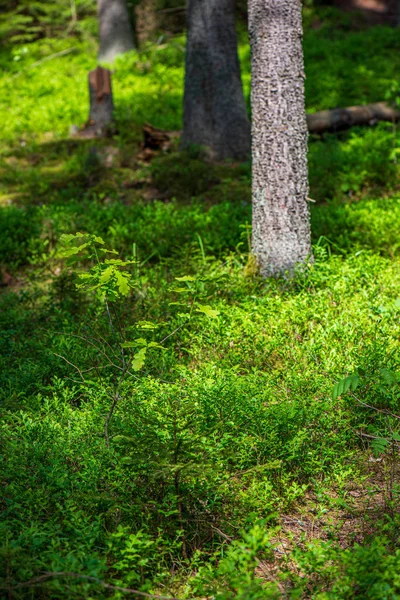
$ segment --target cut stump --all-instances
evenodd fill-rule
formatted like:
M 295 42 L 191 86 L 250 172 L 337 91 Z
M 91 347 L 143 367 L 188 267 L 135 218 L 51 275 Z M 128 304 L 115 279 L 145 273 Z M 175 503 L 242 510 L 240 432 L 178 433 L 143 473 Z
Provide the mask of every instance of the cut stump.
M 109 131 L 113 123 L 113 109 L 114 111 L 111 77 L 111 71 L 99 66 L 97 68 L 89 72 L 88 80 L 89 86 L 90 111 L 88 120 L 81 130 L 77 131 L 71 128 L 72 136 L 81 138 L 90 139 L 106 136 Z

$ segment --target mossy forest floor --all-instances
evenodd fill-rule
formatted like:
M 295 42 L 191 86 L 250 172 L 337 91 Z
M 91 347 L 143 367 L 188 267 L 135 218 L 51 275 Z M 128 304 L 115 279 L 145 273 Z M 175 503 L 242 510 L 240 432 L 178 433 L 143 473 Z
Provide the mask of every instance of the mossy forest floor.
M 399 387 L 400 241 L 400 133 L 389 124 L 311 138 L 309 153 L 314 264 L 291 280 L 261 280 L 251 272 L 248 260 L 251 213 L 250 164 L 209 164 L 200 151 L 181 154 L 177 147 L 143 161 L 140 149 L 143 123 L 172 130 L 181 128 L 184 38 L 174 37 L 118 60 L 113 75 L 118 134 L 102 141 L 69 140 L 69 127 L 87 120 L 87 73 L 96 63 L 96 46 L 90 41 L 47 39 L 2 51 L 0 173 L 0 511 L 0 598 L 139 598 L 132 590 L 165 597 L 256 600 L 265 598 L 390 599 L 400 598 L 399 491 L 400 392 Z M 400 33 L 397 29 L 355 27 L 350 17 L 329 11 L 323 14 L 305 13 L 305 49 L 308 111 L 382 100 L 395 87 L 400 69 Z M 112 328 L 103 301 L 92 292 L 76 288 L 76 269 L 89 269 L 89 259 L 72 265 L 59 255 L 60 235 L 78 232 L 98 235 L 123 259 L 137 261 L 125 267 L 135 281 L 132 293 L 110 304 Z M 144 367 L 121 378 L 121 338 L 161 343 L 164 349 L 149 346 Z M 249 51 L 244 37 L 240 47 L 245 93 L 249 95 Z M 332 394 L 334 384 L 352 375 L 352 389 Z M 103 431 L 118 386 L 118 397 L 108 425 L 109 446 Z M 47 56 L 70 48 L 70 52 L 43 62 Z M 187 317 L 194 300 L 201 309 Z

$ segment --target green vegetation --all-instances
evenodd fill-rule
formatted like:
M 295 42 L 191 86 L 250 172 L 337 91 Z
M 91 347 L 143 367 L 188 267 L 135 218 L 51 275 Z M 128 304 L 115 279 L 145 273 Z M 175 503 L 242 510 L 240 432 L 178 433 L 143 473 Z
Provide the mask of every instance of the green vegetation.
M 96 47 L 89 36 L 82 35 L 48 38 L 3 48 L 0 102 L 3 132 L 0 150 L 0 260 L 2 283 L 0 298 L 0 598 L 137 598 L 120 587 L 168 597 L 261 600 L 265 598 L 394 599 L 400 596 L 399 499 L 399 258 L 399 133 L 386 124 L 310 140 L 310 171 L 315 262 L 291 280 L 258 280 L 249 261 L 250 165 L 209 164 L 198 149 L 183 155 L 174 148 L 146 162 L 140 156 L 141 129 L 145 121 L 166 129 L 180 129 L 184 38 L 175 38 L 119 59 L 113 77 L 118 134 L 96 142 L 68 139 L 69 126 L 87 119 L 86 77 L 95 62 Z M 379 27 L 354 31 L 349 20 L 331 12 L 319 14 L 320 28 L 315 28 L 315 13 L 308 13 L 305 46 L 309 111 L 384 99 L 399 74 L 399 31 Z M 244 41 L 241 49 L 245 88 L 249 92 L 249 51 Z M 75 50 L 36 65 L 47 56 L 70 48 Z M 86 232 L 101 239 L 67 236 Z M 84 31 L 94 30 L 89 16 Z M 103 247 L 116 250 L 117 254 L 100 252 Z

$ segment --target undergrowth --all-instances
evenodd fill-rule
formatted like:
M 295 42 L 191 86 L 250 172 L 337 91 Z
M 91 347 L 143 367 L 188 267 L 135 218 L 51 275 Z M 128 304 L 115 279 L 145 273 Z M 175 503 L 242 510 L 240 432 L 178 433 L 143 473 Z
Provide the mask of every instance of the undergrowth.
M 397 131 L 385 125 L 310 140 L 311 209 L 315 262 L 291 280 L 261 280 L 246 271 L 250 234 L 250 165 L 208 164 L 200 152 L 180 153 L 173 149 L 146 162 L 140 155 L 141 126 L 146 121 L 168 129 L 180 129 L 183 73 L 183 38 L 176 37 L 120 59 L 113 75 L 118 134 L 94 143 L 68 139 L 69 125 L 83 123 L 87 117 L 86 76 L 95 63 L 94 42 L 78 37 L 44 39 L 2 51 L 1 108 L 4 126 L 1 144 L 0 257 L 2 284 L 0 299 L 0 507 L 0 596 L 10 598 L 121 598 L 139 592 L 179 598 L 257 599 L 272 598 L 397 598 L 399 594 L 398 502 L 399 326 L 399 223 Z M 310 111 L 382 99 L 398 71 L 397 32 L 383 27 L 351 31 L 344 20 L 338 28 L 329 21 L 318 29 L 306 29 L 307 103 Z M 249 88 L 248 49 L 241 44 L 246 95 Z M 75 50 L 37 65 L 45 56 L 70 48 Z M 96 237 L 73 237 L 79 231 Z

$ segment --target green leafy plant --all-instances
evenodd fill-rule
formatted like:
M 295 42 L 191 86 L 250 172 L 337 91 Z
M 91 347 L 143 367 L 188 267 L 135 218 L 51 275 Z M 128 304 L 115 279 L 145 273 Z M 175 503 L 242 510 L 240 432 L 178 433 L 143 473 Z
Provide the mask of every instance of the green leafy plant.
M 337 400 L 341 395 L 351 392 L 352 396 L 361 408 L 376 417 L 371 423 L 371 420 L 365 430 L 358 430 L 358 433 L 365 437 L 370 439 L 371 448 L 375 456 L 377 457 L 385 453 L 388 449 L 393 447 L 398 448 L 400 440 L 399 415 L 392 412 L 391 407 L 377 405 L 376 392 L 380 391 L 383 396 L 387 396 L 389 390 L 392 390 L 392 394 L 397 400 L 400 399 L 400 382 L 398 374 L 387 367 L 379 369 L 377 373 L 367 374 L 363 369 L 359 369 L 351 375 L 339 381 L 333 388 L 332 395 L 332 399 Z M 362 398 L 358 397 L 354 393 L 361 383 L 362 379 L 364 380 L 364 388 Z M 363 396 L 367 396 L 364 401 Z
M 121 398 L 120 391 L 127 377 L 136 377 L 131 373 L 141 371 L 145 365 L 150 350 L 163 350 L 163 342 L 178 331 L 191 320 L 194 314 L 200 313 L 210 318 L 217 318 L 219 312 L 208 305 L 201 304 L 198 299 L 202 297 L 206 278 L 187 276 L 175 278 L 177 284 L 171 287 L 171 291 L 184 297 L 186 302 L 173 302 L 172 305 L 188 308 L 188 312 L 182 314 L 184 321 L 160 342 L 147 340 L 141 336 L 131 341 L 126 339 L 126 332 L 119 324 L 118 317 L 113 318 L 110 308 L 109 301 L 114 303 L 128 296 L 131 291 L 139 288 L 139 282 L 135 276 L 138 271 L 129 272 L 127 268 L 137 266 L 137 260 L 122 260 L 118 258 L 105 258 L 109 254 L 117 254 L 116 250 L 106 248 L 104 240 L 99 236 L 79 232 L 75 234 L 63 234 L 60 238 L 61 247 L 57 254 L 58 258 L 67 259 L 70 265 L 83 262 L 90 264 L 89 271 L 74 270 L 78 280 L 76 287 L 89 293 L 94 293 L 105 306 L 110 327 L 120 351 L 119 358 L 111 357 L 103 351 L 109 366 L 118 373 L 112 387 L 110 410 L 105 419 L 104 433 L 107 445 L 110 446 L 109 424 L 117 404 Z M 139 324 L 139 328 L 146 330 L 156 330 L 158 325 L 149 321 Z M 74 365 L 84 382 L 85 378 L 79 366 Z M 91 342 L 101 346 L 101 340 L 97 339 Z
M 360 376 L 359 372 L 357 372 L 339 381 L 334 387 L 332 393 L 332 399 L 335 400 L 345 393 L 350 390 L 353 392 L 356 390 L 360 382 Z
M 278 587 L 275 583 L 267 582 L 265 576 L 268 571 L 270 561 L 274 559 L 273 547 L 271 541 L 274 531 L 266 532 L 264 523 L 258 523 L 242 534 L 239 539 L 230 540 L 230 544 L 227 548 L 213 556 L 211 560 L 206 566 L 200 567 L 198 574 L 190 580 L 188 593 L 186 597 L 190 598 L 194 593 L 196 597 L 211 597 L 217 600 L 259 600 L 277 598 L 281 597 Z

